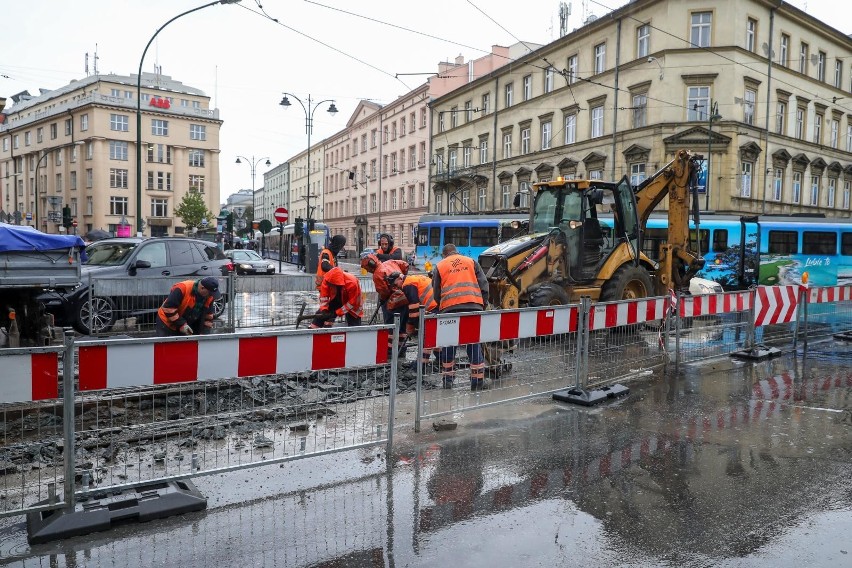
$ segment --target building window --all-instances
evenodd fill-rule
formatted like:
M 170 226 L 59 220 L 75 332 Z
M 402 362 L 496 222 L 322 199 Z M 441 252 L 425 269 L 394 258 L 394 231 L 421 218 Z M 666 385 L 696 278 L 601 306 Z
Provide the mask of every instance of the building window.
M 544 150 L 550 149 L 552 144 L 552 121 L 547 121 L 541 124 L 541 149 Z
M 112 114 L 110 116 L 110 130 L 114 131 L 118 131 L 127 132 L 129 129 L 128 115 Z M 51 125 L 52 132 L 55 132 L 55 125 Z
M 409 161 L 408 165 L 408 169 L 415 169 L 417 165 L 416 154 L 416 147 L 413 145 L 409 147 L 408 158 Z
M 839 89 L 842 83 L 842 60 L 835 60 L 834 82 L 834 86 Z
M 509 209 L 511 201 L 510 197 L 511 195 L 511 186 L 508 184 L 501 184 L 502 195 L 501 204 L 501 209 Z
M 650 24 L 645 24 L 637 27 L 637 48 L 636 50 L 637 58 L 644 58 L 648 56 L 650 52 L 650 48 L 649 44 L 650 38 Z
M 826 54 L 820 50 L 818 53 L 818 80 L 824 82 L 826 78 Z
M 149 144 L 147 148 L 147 161 L 149 162 L 166 163 L 171 164 L 171 146 L 163 144 Z
M 43 141 L 43 127 L 38 127 L 36 133 L 37 133 L 36 140 L 37 138 L 37 143 L 42 143 Z
M 741 197 L 750 199 L 752 190 L 752 182 L 753 168 L 754 164 L 750 162 L 743 162 L 741 170 Z
M 152 119 L 151 127 L 151 131 L 152 135 L 159 136 L 168 136 L 168 121 L 161 119 Z
M 779 168 L 774 168 L 773 195 L 774 201 L 780 202 L 782 198 L 783 192 L 783 170 Z
M 818 206 L 819 202 L 819 185 L 820 177 L 815 175 L 814 174 L 811 178 L 810 206 Z
M 814 137 L 813 142 L 818 144 L 822 144 L 822 140 L 821 136 L 822 132 L 822 124 L 825 117 L 821 114 L 815 114 L 814 125 Z
M 204 193 L 205 187 L 205 176 L 201 175 L 189 175 L 189 189 L 197 191 L 200 193 Z
M 646 167 L 645 163 L 635 163 L 630 165 L 631 171 L 630 178 L 630 182 L 632 186 L 636 186 L 646 179 Z
M 565 135 L 565 144 L 571 144 L 576 142 L 576 114 L 570 114 L 565 116 L 565 123 L 564 127 Z
M 688 97 L 687 104 L 688 112 L 687 121 L 702 121 L 707 120 L 707 112 L 709 108 L 709 86 L 692 86 L 688 88 Z
M 477 207 L 479 212 L 486 211 L 486 189 L 484 186 L 479 188 L 478 197 L 478 203 Z
M 836 187 L 837 178 L 828 178 L 827 208 L 834 208 L 835 205 Z
M 58 166 L 62 165 L 62 148 L 55 150 L 54 155 L 54 165 Z M 15 171 L 22 171 L 22 169 L 18 169 Z
M 808 55 L 809 49 L 808 44 L 803 42 L 800 46 L 799 68 L 799 72 L 803 74 L 807 74 L 808 59 Z
M 595 74 L 601 73 L 605 70 L 606 60 L 606 43 L 602 43 L 594 46 L 594 70 Z
M 591 109 L 591 137 L 593 138 L 603 136 L 604 132 L 604 109 L 602 105 Z
M 452 106 L 450 112 L 450 120 L 451 128 L 456 128 L 458 125 L 458 106 Z
M 544 74 L 544 93 L 551 93 L 554 89 L 554 75 L 555 77 L 554 69 L 551 65 L 545 69 Z
M 644 94 L 635 94 L 632 98 L 632 106 L 633 128 L 645 127 L 647 118 L 647 96 Z
M 756 29 L 757 25 L 757 21 L 751 18 L 748 18 L 746 28 L 746 39 L 745 46 L 748 51 L 753 52 L 755 51 Z
M 87 142 L 86 145 L 86 160 L 92 160 L 93 158 L 93 148 L 94 146 L 92 142 Z
M 89 123 L 88 114 L 84 114 L 80 116 L 80 130 L 83 131 L 87 131 L 89 126 Z
M 91 169 L 86 169 L 86 187 L 88 188 L 92 188 L 93 186 L 93 169 L 89 168 Z
M 530 150 L 530 128 L 526 127 L 521 129 L 521 155 L 529 154 Z
M 126 169 L 110 168 L 110 188 L 120 188 L 124 189 L 128 188 L 128 170 Z
M 109 153 L 111 160 L 128 160 L 128 143 L 120 141 L 110 140 L 109 143 Z
M 488 143 L 487 139 L 481 139 L 479 143 L 479 156 L 480 164 L 484 164 L 488 163 Z
M 426 143 L 421 141 L 420 146 L 420 165 L 425 167 L 426 163 Z
M 744 122 L 750 125 L 754 124 L 755 111 L 756 95 L 756 91 L 751 89 L 746 89 L 744 95 L 743 107 L 744 111 Z
M 155 172 L 149 171 L 147 175 L 147 189 L 152 190 L 171 191 L 171 172 Z
M 472 152 L 473 148 L 467 144 L 463 149 L 463 167 L 467 168 L 471 166 L 471 162 Z
M 28 131 L 24 133 L 25 146 L 30 146 L 31 144 L 31 131 Z
M 397 123 L 395 120 L 393 123 L 392 121 L 392 135 L 391 140 L 396 140 L 398 136 Z
M 790 37 L 786 34 L 781 34 L 780 55 L 780 64 L 785 67 L 789 67 L 789 49 Z
M 55 190 L 58 192 L 63 192 L 62 174 L 58 172 L 55 176 Z M 19 192 L 19 196 L 21 194 L 20 190 Z
M 490 109 L 490 93 L 484 93 L 482 96 L 482 103 L 481 108 L 482 114 L 488 114 Z
M 846 151 L 852 152 L 852 123 L 848 123 L 846 131 Z
M 710 45 L 712 14 L 709 12 L 698 12 L 691 15 L 691 30 L 690 41 L 694 47 L 709 47 Z
M 57 139 L 57 124 L 53 122 L 50 126 L 51 141 Z M 127 131 L 127 118 L 128 117 L 124 116 L 124 131 Z M 111 125 L 111 130 L 118 130 L 118 128 L 112 128 L 112 122 Z M 110 115 L 113 116 L 119 116 L 117 115 Z
M 830 122 L 830 147 L 835 149 L 838 147 L 839 129 L 839 121 L 832 119 Z
M 206 141 L 206 125 L 190 124 L 190 140 Z
M 423 107 L 420 111 L 421 120 L 420 123 L 420 127 L 424 129 L 427 125 L 427 110 Z
M 574 55 L 569 57 L 567 61 L 567 65 L 568 83 L 573 84 L 577 81 L 578 63 L 578 55 Z
M 592 180 L 599 180 L 603 179 L 603 170 L 590 170 L 589 173 L 589 179 Z
M 504 87 L 505 99 L 505 107 L 510 107 L 513 103 L 513 83 L 509 83 Z
M 804 139 L 805 123 L 805 109 L 802 107 L 797 107 L 796 114 L 796 138 L 802 140 Z
M 194 167 L 204 167 L 205 163 L 205 154 L 204 150 L 198 149 L 189 149 L 189 166 Z
M 526 101 L 532 98 L 532 75 L 528 75 L 523 77 L 522 83 L 523 89 L 523 100 Z
M 69 118 L 64 121 L 65 131 L 65 135 L 69 137 L 72 133 L 72 119 Z
M 151 217 L 168 217 L 168 199 L 163 199 L 155 198 L 151 200 Z
M 793 192 L 792 199 L 793 204 L 799 204 L 801 200 L 802 172 L 794 172 L 793 177 L 793 183 L 792 188 Z
M 776 133 L 781 135 L 785 134 L 786 102 L 780 101 L 777 103 L 776 126 Z
M 446 130 L 445 126 L 444 113 L 443 111 L 438 113 L 438 132 L 443 132 Z
M 512 137 L 511 133 L 503 133 L 503 159 L 512 158 Z
M 120 197 L 110 196 L 110 215 L 128 215 L 128 197 Z
M 847 211 L 850 207 L 850 199 L 852 192 L 852 182 L 848 181 L 845 181 L 844 186 L 843 201 L 842 208 Z

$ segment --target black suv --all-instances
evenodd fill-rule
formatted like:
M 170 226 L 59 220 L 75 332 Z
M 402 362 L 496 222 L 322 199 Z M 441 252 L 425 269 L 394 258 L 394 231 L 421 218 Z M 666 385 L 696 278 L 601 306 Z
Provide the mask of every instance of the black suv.
M 71 326 L 83 334 L 97 334 L 109 331 L 117 320 L 135 317 L 138 323 L 153 323 L 157 310 L 167 296 L 173 284 L 179 281 L 207 276 L 227 276 L 234 268 L 233 263 L 212 243 L 194 239 L 176 237 L 146 238 L 107 238 L 86 247 L 87 260 L 82 267 L 82 285 L 70 291 L 48 291 L 40 298 L 49 313 L 54 315 L 56 326 Z M 221 282 L 223 294 L 216 304 L 217 318 L 224 310 L 226 284 Z M 88 290 L 91 281 L 93 293 Z

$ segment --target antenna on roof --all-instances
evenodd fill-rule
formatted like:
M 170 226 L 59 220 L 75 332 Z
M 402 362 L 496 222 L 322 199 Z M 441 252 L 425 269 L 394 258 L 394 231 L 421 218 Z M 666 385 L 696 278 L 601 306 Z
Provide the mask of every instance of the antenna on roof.
M 87 51 L 85 54 L 85 74 L 88 78 L 89 74 L 89 54 Z
M 94 64 L 94 75 L 97 76 L 98 74 L 98 61 L 99 57 L 97 53 L 98 46 L 97 42 L 96 44 L 95 51 L 93 60 Z

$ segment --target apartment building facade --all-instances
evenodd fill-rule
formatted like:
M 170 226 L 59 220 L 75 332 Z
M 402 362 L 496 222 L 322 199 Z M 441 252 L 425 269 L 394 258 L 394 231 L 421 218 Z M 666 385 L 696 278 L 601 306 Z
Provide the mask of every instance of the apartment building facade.
M 709 175 L 702 176 L 701 208 L 730 213 L 784 214 L 801 213 L 850 218 L 850 189 L 852 181 L 852 41 L 849 37 L 786 3 L 751 0 L 704 2 L 693 0 L 636 0 L 621 8 L 432 101 L 431 211 L 446 213 L 511 209 L 516 193 L 526 202 L 530 184 L 559 176 L 618 179 L 627 175 L 635 185 L 672 159 L 678 149 L 685 148 L 709 157 Z
M 93 229 L 103 229 L 115 234 L 137 234 L 136 217 L 139 210 L 145 225 L 142 232 L 149 236 L 182 235 L 186 230 L 172 212 L 190 189 L 201 192 L 211 212 L 219 212 L 219 135 L 221 123 L 218 110 L 209 108 L 210 100 L 203 92 L 164 75 L 143 73 L 141 80 L 142 199 L 139 204 L 136 195 L 136 75 L 93 75 L 37 96 L 18 95 L 14 105 L 6 110 L 0 129 L 0 206 L 6 214 L 17 212 L 20 222 L 50 233 L 61 232 L 61 208 L 67 205 L 78 224 L 77 232 L 82 235 Z

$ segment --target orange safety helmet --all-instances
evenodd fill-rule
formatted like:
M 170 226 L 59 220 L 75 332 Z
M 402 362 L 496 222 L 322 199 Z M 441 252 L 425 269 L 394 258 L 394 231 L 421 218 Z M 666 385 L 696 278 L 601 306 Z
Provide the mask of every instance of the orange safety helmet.
M 374 253 L 363 252 L 361 256 L 361 260 L 360 264 L 361 268 L 365 270 L 372 274 L 381 263 L 377 255 Z

